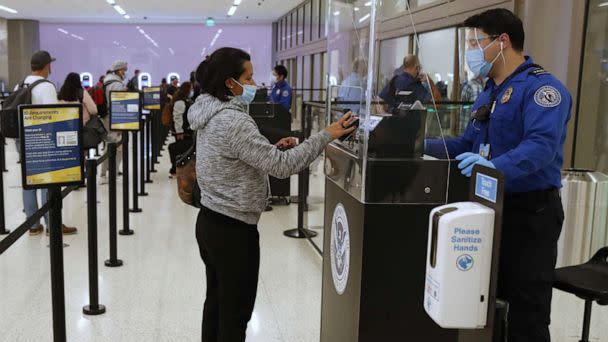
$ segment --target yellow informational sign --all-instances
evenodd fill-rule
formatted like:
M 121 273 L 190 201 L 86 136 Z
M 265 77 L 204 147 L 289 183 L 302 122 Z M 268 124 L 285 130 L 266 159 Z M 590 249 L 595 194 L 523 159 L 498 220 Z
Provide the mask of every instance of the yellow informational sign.
M 160 87 L 144 87 L 143 90 L 143 108 L 149 110 L 160 110 Z
M 23 184 L 26 189 L 41 188 L 56 185 L 60 186 L 81 184 L 84 178 L 83 169 L 83 154 L 81 149 L 82 113 L 82 105 L 47 105 L 43 106 L 33 105 L 20 107 L 20 113 L 22 118 L 21 131 L 21 152 Z
M 116 92 L 110 92 L 110 130 L 129 131 L 136 131 L 140 129 L 140 120 L 141 110 L 140 106 L 141 102 L 141 94 L 138 92 L 124 92 L 126 91 Z

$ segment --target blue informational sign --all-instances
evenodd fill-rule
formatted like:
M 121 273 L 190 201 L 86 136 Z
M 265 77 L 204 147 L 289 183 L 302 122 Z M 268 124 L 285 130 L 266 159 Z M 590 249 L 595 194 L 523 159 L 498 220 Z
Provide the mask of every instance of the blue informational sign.
M 139 92 L 125 91 L 112 91 L 110 94 L 110 129 L 117 131 L 140 131 L 141 101 L 141 95 Z
M 479 197 L 487 200 L 495 204 L 497 200 L 498 188 L 498 181 L 496 178 L 485 175 L 481 173 L 477 173 L 476 176 L 475 191 L 475 195 Z
M 161 91 L 160 87 L 143 87 L 143 105 L 144 109 L 151 110 L 160 110 L 160 103 Z
M 82 185 L 84 178 L 84 156 L 82 152 L 82 106 L 78 104 L 58 105 L 23 105 L 19 107 L 21 119 L 20 124 L 21 136 L 22 184 L 26 190 L 59 186 Z

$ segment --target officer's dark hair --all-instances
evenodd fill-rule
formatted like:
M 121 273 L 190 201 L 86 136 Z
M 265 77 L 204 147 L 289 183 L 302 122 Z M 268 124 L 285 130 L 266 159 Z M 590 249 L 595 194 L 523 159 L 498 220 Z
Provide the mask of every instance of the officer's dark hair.
M 202 93 L 211 95 L 224 102 L 230 101 L 229 96 L 234 95 L 226 85 L 226 80 L 232 78 L 238 81 L 245 70 L 245 63 L 251 60 L 250 55 L 244 51 L 236 48 L 225 47 L 217 50 L 203 61 L 198 67 L 196 71 L 196 79 L 200 85 Z
M 525 36 L 522 20 L 509 10 L 502 8 L 497 9 L 492 9 L 470 17 L 463 22 L 465 27 L 481 29 L 490 36 L 498 36 L 504 33 L 508 34 L 512 45 L 513 49 L 520 52 L 523 51 Z
M 274 68 L 274 70 L 277 74 L 278 76 L 282 76 L 285 78 L 287 78 L 288 74 L 288 72 L 285 66 L 281 65 L 276 65 Z

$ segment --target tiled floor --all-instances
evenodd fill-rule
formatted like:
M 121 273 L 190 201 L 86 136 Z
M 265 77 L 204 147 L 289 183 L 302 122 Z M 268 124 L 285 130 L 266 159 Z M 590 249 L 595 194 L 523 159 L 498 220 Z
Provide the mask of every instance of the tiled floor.
M 106 268 L 102 262 L 108 258 L 107 186 L 99 187 L 99 279 L 101 303 L 107 306 L 107 314 L 90 317 L 82 314 L 82 306 L 88 303 L 87 247 L 85 189 L 72 193 L 64 202 L 64 222 L 79 227 L 79 235 L 64 237 L 69 246 L 65 250 L 66 317 L 69 341 L 199 341 L 203 298 L 205 287 L 203 269 L 194 235 L 195 211 L 180 202 L 175 191 L 175 181 L 167 178 L 166 153 L 158 173 L 153 175 L 154 183 L 148 186 L 149 197 L 141 198 L 143 213 L 131 215 L 132 226 L 136 233 L 130 237 L 119 236 L 119 256 L 126 264 L 119 268 Z M 319 340 L 322 261 L 307 241 L 294 240 L 283 237 L 282 230 L 296 227 L 297 208 L 293 204 L 264 214 L 260 223 L 262 257 L 259 289 L 255 312 L 248 331 L 248 342 L 314 342 Z M 0 258 L 0 341 L 52 341 L 48 238 L 43 235 L 35 237 L 24 236 Z M 556 293 L 552 329 L 554 341 L 578 341 L 582 312 L 582 302 L 569 295 Z M 5 196 L 8 227 L 14 227 L 24 220 L 19 184 L 19 171 L 13 146 L 7 145 L 9 173 L 5 175 Z M 321 226 L 323 222 L 323 182 L 322 167 L 312 176 L 310 226 Z M 608 341 L 608 309 L 595 306 L 592 330 L 593 341 Z M 315 239 L 322 248 L 322 238 Z

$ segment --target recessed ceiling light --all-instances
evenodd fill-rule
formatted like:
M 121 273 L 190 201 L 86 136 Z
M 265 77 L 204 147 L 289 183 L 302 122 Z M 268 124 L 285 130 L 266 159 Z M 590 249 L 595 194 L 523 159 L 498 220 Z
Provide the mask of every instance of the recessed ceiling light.
M 4 6 L 0 5 L 0 10 L 1 10 L 14 14 L 18 13 L 17 10 Z
M 340 11 L 336 11 L 334 12 L 333 13 L 334 16 L 339 16 L 340 15 Z
M 358 7 L 354 7 L 354 11 L 358 11 L 361 9 Z
M 369 1 L 364 4 L 366 7 L 370 7 L 372 3 L 372 1 Z
M 237 6 L 233 6 L 235 5 L 231 6 L 227 14 L 229 16 L 230 16 L 234 15 L 237 9 Z
M 238 6 L 239 5 L 241 4 L 242 0 L 234 0 L 234 5 Z
M 66 34 L 70 33 L 66 30 L 61 28 L 58 28 L 57 30 L 62 33 Z
M 113 5 L 117 4 L 116 3 L 115 0 L 106 0 L 108 4 Z
M 121 15 L 125 15 L 126 13 L 126 12 L 122 7 L 118 5 L 114 5 L 113 8 Z
M 123 16 L 125 19 L 130 19 L 130 15 L 126 14 Z
M 370 18 L 370 14 L 369 13 L 367 14 L 361 18 L 359 19 L 359 23 L 363 23 L 365 21 Z

